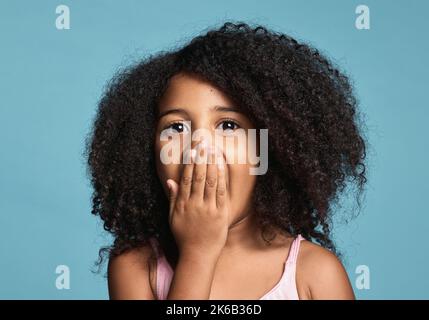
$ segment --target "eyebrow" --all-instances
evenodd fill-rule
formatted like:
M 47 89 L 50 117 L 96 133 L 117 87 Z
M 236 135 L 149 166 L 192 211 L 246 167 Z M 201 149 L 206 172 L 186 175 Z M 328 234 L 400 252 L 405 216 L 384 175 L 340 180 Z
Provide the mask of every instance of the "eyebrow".
M 241 110 L 234 106 L 223 106 L 217 105 L 212 108 L 213 111 L 224 112 L 232 112 L 241 113 Z
M 158 119 L 159 119 L 169 114 L 174 113 L 179 113 L 187 115 L 188 114 L 184 109 L 180 108 L 173 108 L 175 109 L 170 109 L 163 112 L 158 115 Z
M 241 113 L 240 109 L 234 106 L 226 106 L 216 105 L 211 108 L 211 111 L 224 112 L 230 112 Z M 174 113 L 178 113 L 186 115 L 189 113 L 184 109 L 182 108 L 173 108 L 160 113 L 158 117 L 158 119 L 159 119 L 169 114 Z

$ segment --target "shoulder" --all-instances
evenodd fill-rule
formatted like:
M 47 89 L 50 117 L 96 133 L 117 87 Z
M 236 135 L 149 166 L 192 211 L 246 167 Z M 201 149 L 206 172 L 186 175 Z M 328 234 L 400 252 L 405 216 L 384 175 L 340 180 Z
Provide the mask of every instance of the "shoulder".
M 302 240 L 297 260 L 296 273 L 296 277 L 297 287 L 300 294 L 305 299 L 354 299 L 354 293 L 345 268 L 335 254 L 319 245 L 306 240 Z
M 156 261 L 154 261 L 154 253 L 152 248 L 149 244 L 136 248 L 130 249 L 119 255 L 109 259 L 108 268 L 108 283 L 110 299 L 155 299 L 154 292 L 154 281 L 153 272 L 156 267 Z

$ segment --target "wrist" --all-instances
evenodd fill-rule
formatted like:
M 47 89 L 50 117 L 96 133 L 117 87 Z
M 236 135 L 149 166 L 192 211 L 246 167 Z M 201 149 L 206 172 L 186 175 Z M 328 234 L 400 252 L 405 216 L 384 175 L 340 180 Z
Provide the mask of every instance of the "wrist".
M 186 249 L 188 250 L 183 250 L 180 252 L 179 259 L 181 261 L 185 261 L 195 263 L 201 263 L 206 265 L 209 264 L 216 264 L 219 257 L 220 253 L 212 252 L 202 250 L 190 249 Z

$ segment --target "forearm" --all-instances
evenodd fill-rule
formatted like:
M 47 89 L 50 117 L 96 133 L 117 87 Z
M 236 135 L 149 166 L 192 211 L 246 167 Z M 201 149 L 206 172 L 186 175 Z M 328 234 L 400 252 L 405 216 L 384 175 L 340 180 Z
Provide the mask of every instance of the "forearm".
M 208 300 L 214 275 L 215 268 L 217 261 L 217 257 L 206 257 L 191 255 L 182 255 L 179 259 L 178 263 L 176 267 L 167 298 L 167 300 Z

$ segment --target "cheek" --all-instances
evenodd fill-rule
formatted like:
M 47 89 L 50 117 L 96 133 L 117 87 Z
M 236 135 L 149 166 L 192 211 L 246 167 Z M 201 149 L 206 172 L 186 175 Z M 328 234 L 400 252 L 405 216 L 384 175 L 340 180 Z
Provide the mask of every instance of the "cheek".
M 162 147 L 168 143 L 166 142 L 159 141 L 155 143 L 155 148 L 154 148 L 156 156 L 156 165 L 157 173 L 161 183 L 165 186 L 167 191 L 166 179 L 172 179 L 178 183 L 181 175 L 181 164 L 174 161 L 176 163 L 164 163 L 161 158 Z
M 226 174 L 228 187 L 232 197 L 237 199 L 242 198 L 246 198 L 251 191 L 255 182 L 255 176 L 249 173 L 252 166 L 249 161 L 249 157 L 248 152 L 254 152 L 254 147 L 250 146 L 251 150 L 247 150 L 247 136 L 244 134 L 240 136 L 236 136 L 233 140 L 228 138 L 224 140 L 224 148 L 223 150 L 225 158 L 227 162 L 227 170 Z
M 231 199 L 234 204 L 240 207 L 244 205 L 248 202 L 252 195 L 253 189 L 256 182 L 256 175 L 249 175 L 249 165 L 244 165 L 235 164 L 231 165 L 228 165 L 228 187 L 230 194 Z
M 180 178 L 181 174 L 181 166 L 176 164 L 172 164 L 166 165 L 161 164 L 159 167 L 159 174 L 162 179 L 162 183 L 164 183 L 165 184 L 167 179 L 172 179 L 176 182 L 179 183 Z
M 228 164 L 240 164 L 240 165 L 248 163 L 247 150 L 247 146 L 246 148 L 247 142 L 245 134 L 235 138 L 229 137 L 223 140 L 223 150 L 225 158 Z

